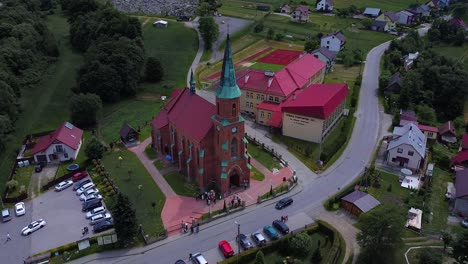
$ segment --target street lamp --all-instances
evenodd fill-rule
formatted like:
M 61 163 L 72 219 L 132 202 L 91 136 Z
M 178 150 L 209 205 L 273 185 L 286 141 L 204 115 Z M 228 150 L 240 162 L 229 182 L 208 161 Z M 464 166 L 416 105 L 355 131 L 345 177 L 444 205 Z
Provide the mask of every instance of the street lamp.
M 237 226 L 237 235 L 238 249 L 237 260 L 237 264 L 239 263 L 240 251 L 240 246 L 241 248 L 240 243 L 240 222 L 239 224 L 236 220 L 235 223 Z

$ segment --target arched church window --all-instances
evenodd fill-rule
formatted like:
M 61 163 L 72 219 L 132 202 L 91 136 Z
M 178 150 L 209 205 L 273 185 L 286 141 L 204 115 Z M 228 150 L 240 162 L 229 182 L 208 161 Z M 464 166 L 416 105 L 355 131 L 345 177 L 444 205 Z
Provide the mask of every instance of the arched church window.
M 231 157 L 234 158 L 232 157 L 237 157 L 237 148 L 238 150 L 237 143 L 237 139 L 235 138 L 233 138 L 231 142 Z
M 236 104 L 234 104 L 236 103 L 232 104 L 232 115 L 233 117 L 236 116 L 237 111 L 236 106 Z

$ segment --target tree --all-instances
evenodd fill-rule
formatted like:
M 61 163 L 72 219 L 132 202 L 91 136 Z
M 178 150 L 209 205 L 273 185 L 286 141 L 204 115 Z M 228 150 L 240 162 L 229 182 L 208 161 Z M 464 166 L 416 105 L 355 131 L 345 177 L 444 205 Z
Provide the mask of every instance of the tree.
M 361 232 L 357 234 L 357 241 L 363 250 L 360 259 L 365 263 L 391 263 L 391 255 L 393 254 L 393 250 L 399 246 L 401 242 L 402 222 L 403 224 L 404 219 L 403 215 L 399 208 L 393 205 L 382 205 L 361 216 L 360 220 L 362 228 Z
M 304 51 L 308 52 L 309 53 L 316 49 L 318 49 L 320 46 L 320 42 L 317 40 L 309 40 L 308 42 L 307 40 L 304 46 Z
M 455 259 L 456 259 L 458 263 L 463 264 L 461 263 L 466 263 L 468 260 L 468 232 L 466 229 L 463 233 L 459 234 L 457 238 L 454 242 L 452 246 L 453 249 L 452 254 L 454 258 Z
M 97 123 L 97 113 L 101 110 L 102 106 L 102 102 L 100 98 L 96 94 L 92 94 L 88 93 L 89 94 L 80 94 L 72 96 L 70 103 L 70 107 L 72 122 L 79 127 L 84 128 L 94 127 Z
M 111 209 L 114 220 L 114 225 L 115 229 L 119 242 L 122 246 L 126 246 L 133 241 L 134 237 L 137 232 L 137 222 L 136 215 L 129 198 L 121 193 L 118 193 L 115 206 Z
M 90 159 L 101 159 L 105 151 L 105 147 L 103 145 L 96 137 L 92 137 L 86 145 L 85 148 L 85 153 L 89 160 Z
M 146 65 L 145 72 L 146 80 L 150 82 L 157 82 L 161 81 L 164 75 L 164 70 L 160 62 L 157 58 L 153 57 L 148 57 L 146 61 Z
M 371 21 L 373 20 L 369 18 L 365 18 L 362 20 L 362 24 L 364 28 L 365 29 L 369 29 L 371 26 L 373 21 Z
M 317 247 L 314 251 L 312 256 L 311 261 L 313 264 L 320 263 L 322 259 L 321 250 L 320 252 L 320 247 Z
M 269 40 L 273 39 L 275 32 L 273 28 L 269 28 L 267 34 L 267 39 L 271 39 Z
M 260 250 L 256 253 L 255 264 L 265 264 L 266 262 L 265 263 L 265 258 L 263 252 Z
M 312 246 L 312 241 L 310 237 L 307 233 L 300 233 L 292 238 L 290 242 L 289 247 L 292 252 L 295 256 L 303 257 L 307 256 L 307 255 L 310 250 Z
M 261 21 L 255 25 L 254 30 L 255 33 L 259 33 L 263 31 L 264 27 L 263 21 Z
M 211 13 L 211 5 L 209 3 L 205 2 L 201 2 L 198 7 L 197 12 L 199 16 L 203 17 L 205 16 L 209 16 Z
M 418 259 L 418 264 L 442 264 L 443 262 L 443 256 L 437 251 L 432 250 L 428 249 L 423 249 L 418 255 L 419 261 Z
M 201 34 L 204 41 L 205 47 L 206 50 L 210 50 L 212 47 L 213 42 L 218 38 L 219 34 L 219 29 L 218 25 L 211 16 L 206 16 L 199 19 L 199 29 Z
M 444 245 L 444 253 L 446 250 L 447 246 L 451 243 L 453 239 L 450 233 L 446 232 L 443 232 L 442 234 L 442 238 Z
M 427 105 L 418 105 L 415 110 L 419 121 L 424 124 L 433 125 L 437 121 L 436 119 L 436 115 L 435 110 L 431 107 Z

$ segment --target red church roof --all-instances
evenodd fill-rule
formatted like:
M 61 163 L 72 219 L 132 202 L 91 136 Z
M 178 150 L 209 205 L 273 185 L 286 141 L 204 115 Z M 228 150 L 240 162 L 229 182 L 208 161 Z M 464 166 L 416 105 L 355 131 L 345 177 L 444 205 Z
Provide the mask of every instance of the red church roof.
M 152 124 L 158 128 L 163 127 L 166 122 L 174 123 L 175 127 L 183 130 L 186 135 L 190 135 L 195 139 L 200 141 L 205 137 L 212 125 L 212 121 L 211 116 L 215 115 L 215 106 L 195 93 L 196 94 L 190 94 L 190 89 L 186 88 L 176 95 L 178 96 L 172 99 L 163 110 L 161 110 L 157 117 L 153 119 Z M 168 118 L 164 118 L 166 114 Z
M 310 54 L 306 54 L 287 66 L 286 67 L 270 76 L 263 71 L 257 70 L 249 70 L 241 71 L 236 74 L 237 84 L 241 89 L 286 97 L 298 88 L 303 88 L 309 81 L 309 79 L 316 75 L 321 70 L 327 65 Z
M 463 150 L 459 152 L 451 159 L 451 163 L 454 164 L 460 164 L 468 160 L 468 150 Z
M 422 131 L 426 131 L 436 133 L 438 133 L 438 128 L 430 126 L 418 124 L 418 128 Z
M 40 138 L 37 144 L 33 147 L 32 151 L 31 151 L 33 155 L 46 150 L 52 144 L 57 141 L 68 146 L 76 151 L 79 147 L 82 139 L 83 131 L 70 123 L 65 122 L 58 128 L 53 132 Z
M 303 91 L 296 97 L 292 96 L 284 103 L 282 108 L 283 112 L 295 113 L 300 115 L 324 119 L 328 118 L 331 113 L 337 108 L 339 104 L 345 100 L 348 94 L 348 86 L 344 83 L 339 83 L 337 84 L 313 84 Z

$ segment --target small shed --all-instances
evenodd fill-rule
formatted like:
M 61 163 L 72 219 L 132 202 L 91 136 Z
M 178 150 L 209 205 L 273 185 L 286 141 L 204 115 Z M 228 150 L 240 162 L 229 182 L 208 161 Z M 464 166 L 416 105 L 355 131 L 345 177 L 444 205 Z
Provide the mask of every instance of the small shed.
M 379 16 L 381 13 L 381 9 L 377 8 L 366 8 L 363 13 L 363 15 L 371 18 L 375 18 Z
M 422 214 L 423 214 L 422 210 L 411 207 L 408 212 L 407 219 L 405 226 L 406 228 L 411 229 L 418 232 L 421 230 L 422 224 Z
M 159 21 L 155 21 L 153 24 L 153 26 L 158 27 L 168 27 L 168 22 L 163 20 L 157 20 Z
M 365 213 L 371 210 L 380 204 L 380 202 L 372 196 L 367 193 L 356 190 L 342 198 L 341 203 L 342 208 L 349 212 L 353 215 L 358 216 L 362 213 Z
M 132 143 L 136 143 L 138 140 L 139 136 L 139 132 L 127 123 L 124 123 L 120 131 L 120 135 L 121 141 L 125 144 Z

